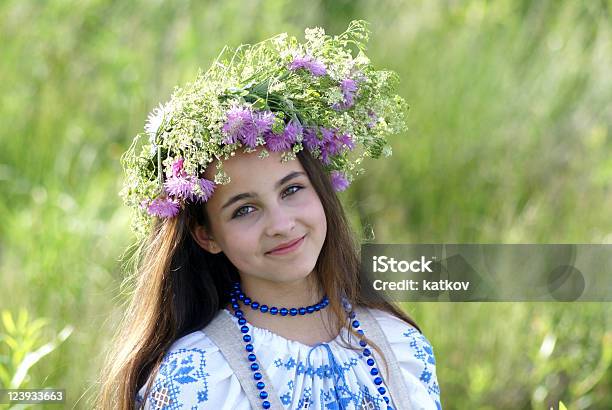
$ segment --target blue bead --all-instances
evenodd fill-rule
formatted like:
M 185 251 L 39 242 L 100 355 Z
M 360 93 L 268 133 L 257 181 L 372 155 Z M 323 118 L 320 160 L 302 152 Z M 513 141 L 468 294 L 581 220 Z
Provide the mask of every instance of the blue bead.
M 238 296 L 238 297 L 240 300 L 244 300 L 246 296 L 242 293 L 241 292 Z
M 249 334 L 245 334 L 244 336 L 243 334 L 243 341 L 246 342 L 250 342 L 251 340 L 251 336 Z
M 231 296 L 230 301 L 232 304 L 237 303 L 237 299 L 236 297 L 232 297 Z
M 252 352 L 254 349 L 253 345 L 249 343 L 245 346 L 245 350 L 249 352 Z
M 239 304 L 235 303 L 233 305 L 232 303 L 232 308 L 235 310 L 239 308 Z
M 387 406 L 387 410 L 393 410 L 393 407 L 389 406 Z
M 253 374 L 254 379 L 257 380 L 261 380 L 263 376 L 262 375 L 260 372 L 257 372 Z
M 312 313 L 314 312 L 314 308 L 313 306 L 309 306 L 308 308 L 307 306 L 307 313 L 311 314 Z
M 243 317 L 241 317 L 238 321 L 239 324 L 241 325 L 245 325 L 246 323 L 246 319 Z
M 280 313 L 282 316 L 286 316 L 288 313 L 289 312 L 288 309 L 284 308 L 282 308 L 280 309 Z
M 356 316 L 355 312 L 351 312 L 349 315 L 350 320 L 351 319 L 354 319 Z
M 390 400 L 389 399 L 387 396 L 385 396 L 383 397 L 386 403 L 388 404 Z
M 383 386 L 379 386 L 381 387 L 378 387 L 378 391 L 381 395 L 385 394 L 386 390 Z
M 271 307 L 269 312 L 271 313 L 269 314 L 276 315 L 278 312 L 278 308 L 276 307 Z
M 262 399 L 266 399 L 268 397 L 268 393 L 265 391 L 261 391 L 259 395 L 260 398 Z
M 240 317 L 244 316 L 243 315 L 243 311 L 239 309 L 234 312 L 235 316 Z
M 365 348 L 363 351 L 363 355 L 366 356 L 366 357 L 371 355 L 371 351 L 369 349 Z
M 363 340 L 359 340 L 361 341 L 359 343 L 361 347 L 365 347 L 367 346 L 367 342 Z
M 374 366 L 375 362 L 374 362 L 373 358 L 368 358 L 367 360 L 367 364 L 370 366 Z
M 248 356 L 248 360 L 252 362 L 254 362 L 256 359 L 256 355 L 254 353 L 250 353 Z
M 377 385 L 383 384 L 382 383 L 382 379 L 381 377 L 377 377 L 374 379 L 374 383 Z
M 370 369 L 371 376 L 372 375 L 374 376 L 378 375 L 379 372 L 377 368 L 374 367 Z
M 244 299 L 244 304 L 246 305 L 250 305 L 251 301 L 251 299 L 247 297 L 247 298 Z
M 262 403 L 262 407 L 265 409 L 269 409 L 271 405 L 269 401 L 265 401 Z
M 257 389 L 261 390 L 265 388 L 265 383 L 261 381 L 259 381 L 256 385 Z
M 268 312 L 268 306 L 264 304 L 265 305 L 261 305 L 260 310 L 263 314 L 264 313 Z
M 319 311 L 321 309 L 321 305 L 320 304 L 316 304 L 318 305 L 315 305 L 314 309 L 316 310 L 314 311 Z
M 293 316 L 297 315 L 298 311 L 296 308 L 291 308 L 289 312 L 291 316 Z
M 306 313 L 306 308 L 302 307 L 298 309 L 299 314 L 301 315 L 305 315 Z
M 244 325 L 246 326 L 242 326 L 241 328 L 241 332 L 243 333 L 247 333 L 249 330 L 248 326 Z
M 364 333 L 364 331 L 360 329 L 356 331 L 358 332 L 356 333 L 363 335 Z
M 252 302 L 251 304 L 251 308 L 255 310 L 257 310 L 259 308 L 260 304 L 257 302 Z
M 259 366 L 258 363 L 252 363 L 251 366 L 251 370 L 254 371 L 255 371 L 259 370 Z
M 352 326 L 355 328 L 358 328 L 360 324 L 359 321 L 355 320 L 352 322 Z

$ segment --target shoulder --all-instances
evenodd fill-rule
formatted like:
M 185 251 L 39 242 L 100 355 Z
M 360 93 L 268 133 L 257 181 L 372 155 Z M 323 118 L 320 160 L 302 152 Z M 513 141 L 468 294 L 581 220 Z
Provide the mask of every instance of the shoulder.
M 381 327 L 399 364 L 402 373 L 413 396 L 420 398 L 419 402 L 433 401 L 436 409 L 441 409 L 440 398 L 440 391 L 436 371 L 436 360 L 433 347 L 425 335 L 410 324 L 390 313 L 376 309 L 367 308 Z
M 229 364 L 215 343 L 206 335 L 205 331 L 199 330 L 178 339 L 173 343 L 164 356 L 158 371 L 155 375 L 149 392 L 145 399 L 146 384 L 141 386 L 136 398 L 137 407 L 144 402 L 144 408 L 163 408 L 167 410 L 196 408 L 213 409 L 229 406 L 229 408 L 241 408 L 240 403 L 246 401 L 242 389 Z

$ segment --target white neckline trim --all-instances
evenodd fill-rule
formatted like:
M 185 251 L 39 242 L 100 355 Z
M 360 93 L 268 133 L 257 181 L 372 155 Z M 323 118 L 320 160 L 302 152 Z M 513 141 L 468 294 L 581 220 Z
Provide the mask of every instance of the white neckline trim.
M 274 332 L 268 329 L 259 327 L 256 326 L 247 321 L 247 325 L 251 328 L 265 334 L 269 334 L 271 337 L 280 339 L 282 341 L 288 344 L 297 346 L 298 348 L 305 349 L 309 350 L 318 345 L 319 343 L 315 345 L 311 346 L 298 341 L 289 339 Z M 327 342 L 321 342 L 320 344 L 336 345 L 341 338 L 342 333 L 347 331 L 345 328 L 342 328 L 337 336 L 333 339 Z M 239 328 L 240 326 L 237 322 L 238 319 L 226 308 L 221 309 L 229 316 Z

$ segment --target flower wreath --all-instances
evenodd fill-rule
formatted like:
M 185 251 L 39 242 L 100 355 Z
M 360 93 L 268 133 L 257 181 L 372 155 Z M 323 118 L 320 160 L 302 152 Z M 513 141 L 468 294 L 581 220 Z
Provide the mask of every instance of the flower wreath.
M 207 201 L 218 184 L 227 184 L 231 180 L 223 170 L 223 161 L 234 155 L 237 148 L 251 153 L 259 146 L 264 146 L 259 155 L 263 158 L 276 151 L 281 152 L 282 161 L 293 159 L 305 146 L 312 155 L 321 161 L 336 191 L 345 190 L 355 177 L 365 171 L 360 167 L 364 157 L 378 158 L 393 153 L 385 137 L 405 130 L 404 114 L 407 107 L 403 98 L 393 93 L 399 78 L 393 71 L 374 69 L 364 52 L 369 33 L 366 21 L 351 21 L 345 33 L 331 37 L 321 28 L 306 28 L 304 44 L 284 32 L 254 45 L 241 45 L 235 50 L 225 47 L 205 74 L 200 70 L 195 80 L 181 88 L 176 87 L 169 101 L 160 105 L 149 114 L 143 133 L 136 135 L 130 147 L 121 159 L 126 175 L 124 186 L 120 193 L 126 204 L 136 211 L 131 225 L 136 234 L 147 234 L 154 218 L 174 218 L 187 202 L 201 203 Z M 202 177 L 207 165 L 216 160 L 217 171 L 212 181 Z

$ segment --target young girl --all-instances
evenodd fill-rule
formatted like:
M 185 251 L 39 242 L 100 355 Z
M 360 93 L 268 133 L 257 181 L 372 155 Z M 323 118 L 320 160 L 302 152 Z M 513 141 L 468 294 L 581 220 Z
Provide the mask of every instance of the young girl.
M 393 95 L 390 71 L 374 71 L 362 49 L 368 31 L 360 20 L 339 36 L 329 37 L 320 29 L 306 30 L 306 45 L 284 35 L 236 51 L 228 62 L 220 56 L 208 72 L 175 93 L 170 101 L 154 111 L 145 128 L 149 138 L 137 154 L 138 136 L 123 159 L 128 177 L 123 196 L 137 211 L 133 226 L 141 238 L 133 297 L 109 360 L 98 405 L 102 408 L 191 409 L 441 409 L 432 347 L 410 318 L 379 295 L 360 288 L 358 250 L 336 191 L 344 190 L 360 169 L 362 158 L 390 154 L 384 136 L 402 130 L 403 99 Z M 351 43 L 361 50 L 357 57 L 351 56 Z M 359 147 L 363 150 L 361 157 L 354 157 Z

